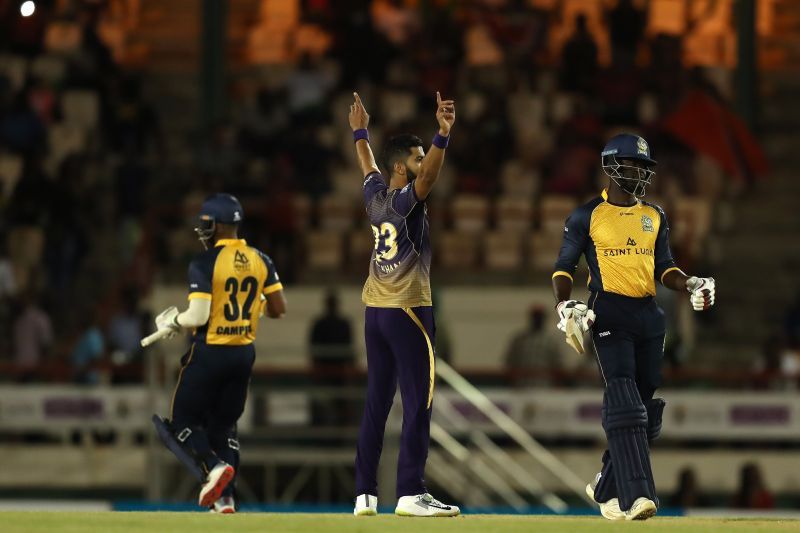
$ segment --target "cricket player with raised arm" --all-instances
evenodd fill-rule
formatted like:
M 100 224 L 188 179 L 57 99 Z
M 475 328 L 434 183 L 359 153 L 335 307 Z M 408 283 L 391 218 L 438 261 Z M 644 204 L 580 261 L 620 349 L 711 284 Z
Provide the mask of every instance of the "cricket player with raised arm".
M 354 102 L 350 107 L 349 122 L 353 132 L 358 160 L 364 178 L 363 191 L 366 210 L 375 240 L 367 280 L 363 288 L 362 299 L 365 305 L 365 336 L 368 365 L 367 399 L 358 439 L 355 463 L 356 485 L 355 516 L 377 515 L 377 472 L 383 444 L 385 425 L 399 383 L 403 406 L 403 419 L 396 484 L 398 502 L 394 513 L 401 516 L 437 517 L 459 515 L 459 507 L 441 503 L 427 492 L 424 475 L 428 452 L 434 383 L 434 347 L 435 329 L 430 286 L 431 248 L 426 200 L 439 175 L 455 116 L 454 102 L 437 96 L 436 117 L 439 129 L 426 155 L 421 138 L 411 135 L 401 135 L 391 138 L 384 147 L 382 163 L 387 172 L 386 177 L 380 173 L 370 146 L 368 132 L 369 117 L 358 94 L 354 93 Z
M 642 200 L 654 174 L 655 162 L 645 139 L 628 133 L 614 136 L 601 153 L 602 168 L 610 180 L 601 195 L 575 210 L 566 220 L 562 245 L 552 278 L 559 318 L 558 328 L 564 332 L 576 328 L 581 337 L 573 346 L 582 345 L 582 333 L 590 331 L 605 388 L 601 421 L 607 437 L 607 450 L 603 457 L 602 471 L 585 490 L 600 506 L 601 514 L 609 520 L 643 520 L 656 515 L 658 503 L 650 461 L 649 442 L 659 436 L 665 402 L 653 395 L 660 385 L 665 329 L 664 313 L 655 302 L 656 280 L 674 291 L 688 291 L 693 309 L 702 312 L 715 304 L 715 283 L 713 278 L 688 277 L 676 265 L 670 249 L 668 219 L 660 207 Z M 587 303 L 571 299 L 574 273 L 581 255 L 585 256 L 589 270 L 589 299 Z
M 223 514 L 235 513 L 236 508 L 234 483 L 239 461 L 239 446 L 236 425 L 244 409 L 255 355 L 254 345 L 259 318 L 263 313 L 272 318 L 281 318 L 287 309 L 283 288 L 271 259 L 238 237 L 238 228 L 244 215 L 240 202 L 230 194 L 216 194 L 206 199 L 201 208 L 196 232 L 205 249 L 189 265 L 189 308 L 181 313 L 172 306 L 156 317 L 157 330 L 170 337 L 185 329 L 193 329 L 191 347 L 181 360 L 182 366 L 174 394 L 169 419 L 153 418 L 159 436 L 164 443 L 202 484 L 198 505 Z

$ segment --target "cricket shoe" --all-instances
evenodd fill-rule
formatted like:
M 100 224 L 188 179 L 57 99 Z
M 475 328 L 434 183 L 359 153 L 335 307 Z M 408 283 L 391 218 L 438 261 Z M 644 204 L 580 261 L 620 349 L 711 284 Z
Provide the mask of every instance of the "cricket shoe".
M 200 491 L 199 500 L 200 507 L 210 507 L 220 498 L 222 492 L 233 478 L 235 474 L 234 468 L 230 465 L 224 462 L 220 462 L 208 473 L 207 480 Z
M 645 520 L 654 516 L 657 512 L 657 507 L 654 501 L 644 497 L 641 497 L 636 499 L 629 510 L 625 512 L 625 519 L 630 521 L 633 520 Z
M 353 512 L 354 516 L 373 516 L 377 515 L 377 497 L 372 495 L 362 494 L 356 498 L 354 510 Z
M 617 521 L 626 519 L 626 513 L 621 510 L 619 506 L 619 502 L 617 498 L 612 498 L 606 502 L 598 503 L 600 510 L 602 516 L 608 520 Z M 596 487 L 601 477 L 601 473 L 598 473 L 593 481 L 586 486 L 585 492 L 591 499 L 596 501 L 594 496 Z
M 587 495 L 594 501 L 594 495 L 595 489 L 599 482 L 602 475 L 599 471 L 595 477 L 593 481 L 588 484 L 587 485 L 585 490 Z
M 446 505 L 432 497 L 428 492 L 424 494 L 400 497 L 395 512 L 396 515 L 410 517 L 451 517 L 459 515 L 460 511 L 459 507 L 452 505 Z
M 223 514 L 236 514 L 235 504 L 234 500 L 232 496 L 223 496 L 216 501 L 209 511 L 212 513 Z

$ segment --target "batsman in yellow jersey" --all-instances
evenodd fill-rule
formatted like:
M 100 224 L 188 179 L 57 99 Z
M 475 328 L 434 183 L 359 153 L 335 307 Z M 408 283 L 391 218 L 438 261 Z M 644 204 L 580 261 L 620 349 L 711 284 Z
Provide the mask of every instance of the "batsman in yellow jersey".
M 713 278 L 688 277 L 676 265 L 670 250 L 667 217 L 660 207 L 642 200 L 654 174 L 655 161 L 645 140 L 637 135 L 621 134 L 609 140 L 601 155 L 603 168 L 609 179 L 608 187 L 601 195 L 575 210 L 565 222 L 562 246 L 552 278 L 561 330 L 572 334 L 567 340 L 580 350 L 584 332 L 590 331 L 605 389 L 602 420 L 608 443 L 601 472 L 587 487 L 587 493 L 599 503 L 602 515 L 609 520 L 644 520 L 656 514 L 658 504 L 650 460 L 649 443 L 659 436 L 665 401 L 652 397 L 660 385 L 665 329 L 664 313 L 655 302 L 656 281 L 675 291 L 689 291 L 692 308 L 700 312 L 715 304 L 715 283 Z M 585 303 L 571 299 L 574 273 L 581 255 L 585 256 L 589 269 L 590 299 Z
M 170 419 L 153 418 L 159 436 L 164 443 L 203 485 L 199 497 L 199 505 L 224 514 L 235 513 L 234 483 L 239 461 L 239 447 L 236 424 L 244 409 L 255 353 L 253 346 L 261 314 L 277 319 L 284 315 L 286 306 L 282 285 L 271 259 L 238 237 L 238 228 L 243 219 L 243 211 L 238 199 L 228 194 L 215 194 L 202 203 L 197 234 L 206 249 L 189 266 L 189 308 L 180 314 L 175 307 L 168 308 L 155 319 L 158 329 L 167 336 L 176 334 L 185 328 L 193 328 L 191 348 L 181 361 L 182 365 L 172 402 Z

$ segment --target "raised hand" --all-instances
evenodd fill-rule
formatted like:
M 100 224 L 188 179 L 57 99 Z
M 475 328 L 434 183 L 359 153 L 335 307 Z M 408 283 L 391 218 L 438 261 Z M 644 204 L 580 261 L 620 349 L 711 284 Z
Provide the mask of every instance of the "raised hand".
M 439 134 L 443 136 L 448 136 L 455 121 L 455 115 L 454 100 L 442 100 L 440 93 L 437 91 L 436 95 L 437 105 L 436 118 L 439 124 Z
M 360 129 L 366 129 L 368 126 L 370 117 L 365 108 L 358 94 L 355 92 L 353 93 L 354 99 L 354 103 L 350 106 L 349 123 L 353 131 Z

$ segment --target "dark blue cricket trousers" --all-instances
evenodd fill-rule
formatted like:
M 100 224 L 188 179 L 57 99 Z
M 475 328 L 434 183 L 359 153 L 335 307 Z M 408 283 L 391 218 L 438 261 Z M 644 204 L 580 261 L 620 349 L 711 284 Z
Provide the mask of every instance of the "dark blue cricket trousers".
M 397 474 L 397 497 L 425 493 L 424 471 L 428 453 L 434 376 L 434 351 L 435 327 L 432 307 L 398 308 L 384 308 L 366 307 L 365 334 L 368 364 L 367 400 L 359 433 L 355 463 L 356 479 L 356 496 L 363 494 L 377 495 L 377 471 L 383 445 L 385 425 L 399 383 L 403 407 L 403 418 Z

